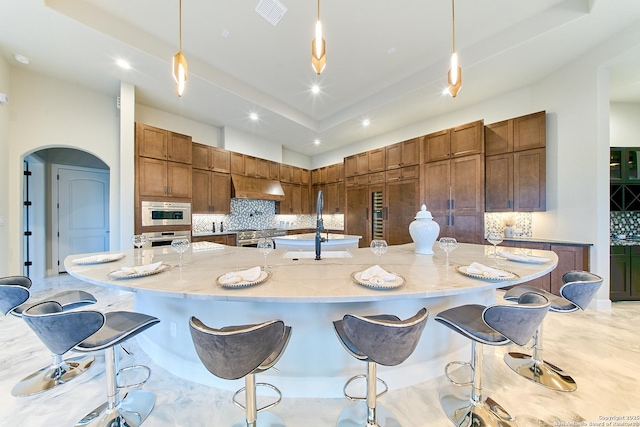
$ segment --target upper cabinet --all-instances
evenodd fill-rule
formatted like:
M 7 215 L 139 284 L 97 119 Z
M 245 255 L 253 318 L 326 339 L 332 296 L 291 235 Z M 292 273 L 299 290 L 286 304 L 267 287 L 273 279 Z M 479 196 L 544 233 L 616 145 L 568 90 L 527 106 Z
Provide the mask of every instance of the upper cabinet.
M 192 147 L 192 165 L 194 169 L 206 170 L 224 173 L 230 173 L 230 160 L 231 154 L 229 151 L 215 147 L 193 142 Z
M 546 128 L 545 111 L 507 120 L 485 126 L 485 212 L 505 212 L 510 211 L 523 212 L 546 211 Z
M 421 138 L 415 138 L 413 139 L 387 146 L 385 155 L 386 159 L 386 170 L 396 169 L 408 166 L 418 165 L 420 161 L 420 142 Z
M 611 147 L 610 152 L 610 211 L 640 211 L 640 172 L 639 168 L 640 154 L 640 147 Z
M 423 137 L 423 144 L 424 162 L 430 162 L 444 160 L 463 156 L 484 153 L 484 130 L 483 121 L 481 120 L 430 134 Z
M 192 164 L 192 142 L 190 136 L 183 135 L 146 125 L 137 123 L 136 126 L 136 144 L 138 156 L 183 163 Z
M 386 166 L 385 158 L 386 148 L 380 148 L 379 149 L 371 150 L 367 152 L 368 158 L 368 172 L 370 173 L 384 171 Z
M 360 175 L 364 175 L 369 173 L 369 159 L 368 152 L 364 152 L 344 158 L 344 176 L 348 177 Z

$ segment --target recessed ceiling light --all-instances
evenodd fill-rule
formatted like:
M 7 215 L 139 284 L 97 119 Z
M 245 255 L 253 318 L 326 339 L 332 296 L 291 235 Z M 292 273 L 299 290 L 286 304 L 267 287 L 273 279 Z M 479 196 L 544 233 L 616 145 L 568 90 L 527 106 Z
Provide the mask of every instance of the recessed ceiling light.
M 23 64 L 27 65 L 30 63 L 30 59 L 25 56 L 19 54 L 15 54 L 13 55 L 15 60 Z
M 387 54 L 390 55 L 396 52 L 396 48 L 394 47 L 391 48 L 387 50 Z
M 124 69 L 131 69 L 131 65 L 126 60 L 122 59 L 118 59 L 116 62 L 118 66 L 119 66 Z
M 230 34 L 229 30 L 223 29 L 221 33 L 221 36 L 226 39 Z
M 316 145 L 320 145 L 321 142 L 320 139 L 316 139 L 312 142 Z
M 259 118 L 258 114 L 256 113 L 250 113 L 249 118 L 254 121 L 257 121 Z
M 362 126 L 364 127 L 368 127 L 370 124 L 371 123 L 369 119 L 364 119 L 362 122 Z
M 311 89 L 312 91 L 312 93 L 317 94 L 320 92 L 320 87 L 316 84 L 314 85 L 313 85 Z

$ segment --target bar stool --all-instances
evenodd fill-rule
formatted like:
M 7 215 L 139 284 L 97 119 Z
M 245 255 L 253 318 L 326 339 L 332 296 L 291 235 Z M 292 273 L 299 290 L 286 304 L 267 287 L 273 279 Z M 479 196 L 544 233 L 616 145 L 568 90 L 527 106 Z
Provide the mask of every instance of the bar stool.
M 534 292 L 545 296 L 550 302 L 550 311 L 558 313 L 569 313 L 586 309 L 604 281 L 601 277 L 589 272 L 579 271 L 571 271 L 564 274 L 562 279 L 564 283 L 560 290 L 560 297 L 539 288 L 527 285 L 522 285 L 511 288 L 504 296 L 505 299 L 513 301 L 526 292 Z M 542 324 L 534 336 L 532 355 L 516 352 L 510 352 L 504 356 L 504 360 L 510 368 L 520 375 L 529 380 L 553 390 L 562 391 L 575 391 L 577 387 L 574 379 L 557 366 L 543 360 L 542 353 Z
M 198 356 L 207 370 L 217 377 L 229 380 L 238 379 L 244 377 L 246 386 L 235 392 L 233 399 L 234 404 L 245 410 L 245 418 L 234 423 L 232 427 L 284 427 L 284 423 L 281 418 L 271 412 L 261 412 L 277 405 L 281 401 L 282 395 L 279 389 L 271 384 L 255 382 L 255 375 L 265 371 L 276 364 L 284 352 L 291 336 L 291 327 L 287 326 L 280 320 L 273 320 L 258 324 L 238 326 L 229 326 L 219 329 L 215 329 L 207 326 L 195 317 L 191 317 L 189 322 L 192 339 Z M 278 399 L 272 403 L 257 409 L 256 392 L 256 386 L 263 386 L 273 389 L 278 395 Z M 245 405 L 237 400 L 237 396 L 246 390 Z
M 382 427 L 401 426 L 388 410 L 377 405 L 376 399 L 388 390 L 387 384 L 376 376 L 377 364 L 388 366 L 396 366 L 403 362 L 412 354 L 416 347 L 426 324 L 428 313 L 427 308 L 422 308 L 413 316 L 405 320 L 400 320 L 397 316 L 391 315 L 360 316 L 349 314 L 345 315 L 343 319 L 333 322 L 335 331 L 340 341 L 349 354 L 357 359 L 367 362 L 367 374 L 355 376 L 348 380 L 343 389 L 345 397 L 354 401 L 366 401 L 366 407 L 358 402 L 345 408 L 341 414 L 337 423 L 338 426 L 351 426 L 362 425 L 368 427 Z M 354 397 L 348 395 L 346 389 L 351 382 L 359 378 L 366 378 L 366 397 Z M 377 384 L 378 380 L 386 387 L 381 393 L 377 393 Z
M 534 293 L 526 293 L 521 296 L 517 305 L 494 305 L 486 307 L 482 305 L 472 304 L 452 308 L 439 313 L 434 319 L 456 332 L 472 340 L 470 365 L 472 377 L 470 382 L 464 383 L 454 381 L 449 373 L 449 367 L 467 363 L 451 362 L 445 367 L 445 375 L 456 386 L 471 386 L 470 397 L 462 398 L 446 390 L 441 391 L 440 400 L 443 410 L 456 426 L 511 427 L 517 425 L 509 413 L 490 397 L 484 397 L 482 393 L 482 378 L 483 344 L 495 346 L 505 345 L 511 342 L 522 346 L 530 340 L 549 309 L 549 303 L 546 298 Z
M 93 363 L 95 359 L 91 356 L 84 356 L 62 359 L 62 354 L 52 353 L 52 363 L 25 377 L 12 388 L 12 396 L 21 397 L 37 394 L 51 389 L 66 383 L 86 371 Z M 22 317 L 22 313 L 27 307 L 38 303 L 28 301 L 30 297 L 31 280 L 23 276 L 13 276 L 0 279 L 0 309 L 5 315 L 10 314 L 16 317 Z M 71 290 L 58 293 L 48 298 L 59 303 L 64 311 L 70 310 L 95 303 L 96 299 L 90 293 L 79 290 Z
M 153 393 L 143 390 L 135 390 L 128 393 L 124 399 L 120 400 L 117 377 L 118 373 L 116 351 L 118 344 L 134 336 L 159 322 L 157 318 L 140 313 L 119 311 L 104 314 L 97 311 L 80 311 L 64 312 L 60 304 L 54 301 L 46 301 L 27 308 L 23 313 L 23 318 L 45 344 L 55 353 L 61 353 L 72 347 L 75 351 L 88 352 L 105 350 L 105 366 L 107 385 L 107 402 L 93 410 L 77 423 L 76 427 L 121 426 L 137 427 L 145 420 L 155 405 L 155 397 Z M 135 386 L 143 384 L 145 380 Z

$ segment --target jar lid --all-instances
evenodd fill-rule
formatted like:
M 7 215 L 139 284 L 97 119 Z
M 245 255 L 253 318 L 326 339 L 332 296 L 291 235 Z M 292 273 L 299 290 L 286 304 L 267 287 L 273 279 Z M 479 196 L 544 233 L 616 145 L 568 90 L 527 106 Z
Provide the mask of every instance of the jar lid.
M 418 211 L 415 217 L 415 219 L 433 219 L 432 215 L 430 211 L 427 211 L 426 205 L 424 204 L 423 204 L 420 211 Z

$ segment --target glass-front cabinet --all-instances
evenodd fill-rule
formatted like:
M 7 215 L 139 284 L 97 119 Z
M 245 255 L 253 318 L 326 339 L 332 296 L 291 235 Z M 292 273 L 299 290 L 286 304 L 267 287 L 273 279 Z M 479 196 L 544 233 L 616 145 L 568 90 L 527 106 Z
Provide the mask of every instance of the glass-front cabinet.
M 640 147 L 612 147 L 610 150 L 610 211 L 640 211 Z

